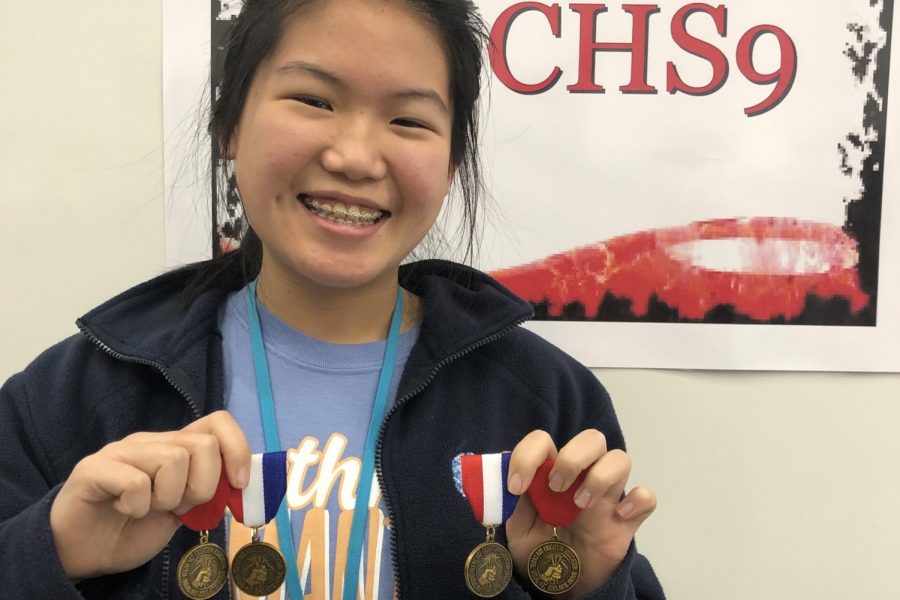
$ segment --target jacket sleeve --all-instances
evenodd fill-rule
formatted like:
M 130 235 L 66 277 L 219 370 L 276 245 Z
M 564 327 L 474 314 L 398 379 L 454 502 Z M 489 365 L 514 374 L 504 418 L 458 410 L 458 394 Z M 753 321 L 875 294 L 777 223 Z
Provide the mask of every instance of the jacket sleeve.
M 50 462 L 32 421 L 23 373 L 10 379 L 0 390 L 0 539 L 4 540 L 0 546 L 0 597 L 11 600 L 40 598 L 69 599 L 82 599 L 81 595 L 64 571 L 58 556 L 50 528 L 50 508 L 59 488 L 50 472 Z
M 573 360 L 568 385 L 572 385 L 569 397 L 559 399 L 565 408 L 561 407 L 558 428 L 563 439 L 569 439 L 582 430 L 591 427 L 601 430 L 607 438 L 608 449 L 625 449 L 624 437 L 608 392 L 591 371 Z M 583 596 L 578 600 L 664 600 L 665 596 L 661 585 L 648 560 L 638 553 L 633 539 L 629 549 L 618 569 L 602 587 L 589 594 Z
M 571 371 L 572 383 L 571 402 L 561 399 L 567 408 L 560 411 L 561 415 L 569 414 L 574 417 L 558 424 L 565 438 L 570 438 L 580 431 L 589 427 L 596 427 L 606 436 L 607 446 L 610 450 L 617 448 L 625 450 L 625 439 L 608 392 L 593 373 L 585 367 L 572 359 Z M 638 553 L 633 539 L 628 551 L 619 567 L 604 585 L 592 593 L 582 596 L 582 600 L 664 600 L 665 596 L 662 587 L 647 558 Z
M 600 589 L 583 596 L 578 600 L 664 600 L 665 596 L 661 586 L 648 560 L 636 551 L 633 541 L 628 552 L 619 567 L 609 580 Z
M 625 449 L 625 441 L 608 392 L 591 371 L 558 349 L 547 350 L 546 346 L 534 352 L 534 356 L 546 357 L 543 365 L 533 364 L 530 368 L 536 372 L 543 366 L 540 372 L 553 374 L 531 379 L 533 392 L 548 402 L 548 422 L 554 425 L 549 429 L 558 444 L 564 444 L 582 430 L 594 427 L 604 433 L 609 449 Z M 665 596 L 661 585 L 648 560 L 637 551 L 633 540 L 628 551 L 616 571 L 606 583 L 591 593 L 581 596 L 578 600 L 663 600 Z M 515 595 L 511 597 L 530 598 L 525 587 L 521 587 L 521 596 Z M 537 591 L 534 597 L 543 597 Z M 526 379 L 524 372 L 521 378 Z

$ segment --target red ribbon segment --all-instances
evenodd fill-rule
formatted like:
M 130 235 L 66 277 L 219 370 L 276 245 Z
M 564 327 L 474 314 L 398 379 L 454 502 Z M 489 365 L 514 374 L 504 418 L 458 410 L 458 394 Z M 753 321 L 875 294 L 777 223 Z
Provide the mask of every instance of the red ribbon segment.
M 566 526 L 570 524 L 578 517 L 582 510 L 574 502 L 574 496 L 584 482 L 587 472 L 583 471 L 576 479 L 574 483 L 564 492 L 556 492 L 550 489 L 549 484 L 550 473 L 555 463 L 552 459 L 547 461 L 539 467 L 531 484 L 528 489 L 527 493 L 541 520 L 552 526 Z
M 223 462 L 219 480 L 216 491 L 212 499 L 204 504 L 198 505 L 178 517 L 183 524 L 194 531 L 201 531 L 214 529 L 219 523 L 224 515 L 224 511 L 229 501 L 232 489 L 228 481 Z

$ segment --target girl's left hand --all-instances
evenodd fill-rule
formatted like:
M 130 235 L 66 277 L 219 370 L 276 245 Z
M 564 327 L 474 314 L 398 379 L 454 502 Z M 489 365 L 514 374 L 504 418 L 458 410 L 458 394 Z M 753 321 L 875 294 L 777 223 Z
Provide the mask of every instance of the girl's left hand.
M 576 586 L 565 597 L 575 597 L 599 588 L 611 577 L 625 556 L 636 531 L 656 507 L 656 496 L 648 487 L 636 487 L 622 497 L 631 468 L 629 456 L 621 450 L 607 451 L 605 436 L 598 430 L 584 430 L 558 451 L 547 431 L 532 431 L 513 450 L 509 466 L 508 488 L 512 494 L 521 495 L 514 513 L 506 522 L 507 541 L 515 569 L 521 579 L 526 580 L 529 556 L 536 547 L 552 538 L 553 527 L 541 521 L 525 491 L 530 485 L 537 469 L 548 459 L 556 460 L 550 475 L 550 488 L 555 491 L 566 491 L 583 471 L 587 472 L 584 482 L 575 493 L 575 503 L 584 509 L 570 526 L 557 528 L 559 539 L 574 549 L 580 559 L 581 573 Z

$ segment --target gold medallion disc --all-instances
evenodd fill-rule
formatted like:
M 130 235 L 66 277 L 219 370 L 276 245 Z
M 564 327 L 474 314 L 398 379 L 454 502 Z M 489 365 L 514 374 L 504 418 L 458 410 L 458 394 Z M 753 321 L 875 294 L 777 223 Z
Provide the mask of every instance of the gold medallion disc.
M 184 554 L 180 560 L 177 569 L 177 584 L 182 593 L 193 600 L 205 600 L 212 597 L 223 587 L 227 580 L 228 567 L 227 558 L 222 548 L 214 544 L 208 543 L 202 543 L 193 547 Z
M 477 596 L 484 598 L 489 598 L 499 595 L 507 586 L 512 576 L 513 569 L 511 556 L 508 551 L 503 545 L 492 541 L 480 544 L 468 556 L 465 568 L 465 578 L 468 589 Z
M 528 563 L 528 572 L 531 582 L 540 590 L 549 594 L 562 594 L 572 589 L 576 584 L 580 574 L 580 563 L 576 553 L 571 547 L 557 540 L 551 540 L 540 545 L 531 554 Z
M 254 541 L 240 549 L 235 556 L 232 563 L 232 577 L 236 586 L 250 596 L 266 596 L 273 593 L 279 589 L 284 581 L 286 569 L 285 561 L 278 549 L 267 543 L 259 541 Z

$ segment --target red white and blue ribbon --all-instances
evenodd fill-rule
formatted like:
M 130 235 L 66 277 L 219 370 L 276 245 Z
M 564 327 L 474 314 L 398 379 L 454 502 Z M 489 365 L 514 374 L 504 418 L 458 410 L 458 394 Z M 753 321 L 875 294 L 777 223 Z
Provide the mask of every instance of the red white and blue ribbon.
M 285 495 L 287 486 L 287 471 L 286 452 L 279 451 L 262 454 L 256 454 L 251 456 L 250 483 L 244 490 L 234 488 L 229 484 L 223 462 L 217 489 L 214 496 L 210 501 L 194 507 L 188 512 L 178 516 L 179 520 L 191 529 L 198 531 L 214 529 L 222 519 L 226 506 L 229 507 L 235 519 L 250 527 L 261 527 L 270 521 L 275 515 Z
M 250 478 L 248 486 L 241 490 L 234 490 L 229 505 L 235 519 L 250 528 L 262 527 L 274 518 L 285 495 L 287 487 L 287 464 L 285 450 L 260 454 L 255 454 L 251 456 Z
M 511 452 L 490 454 L 462 454 L 455 457 L 452 464 L 454 480 L 457 489 L 469 502 L 477 519 L 486 527 L 498 526 L 504 523 L 513 512 L 518 501 L 518 496 L 511 494 L 507 488 L 507 480 Z

